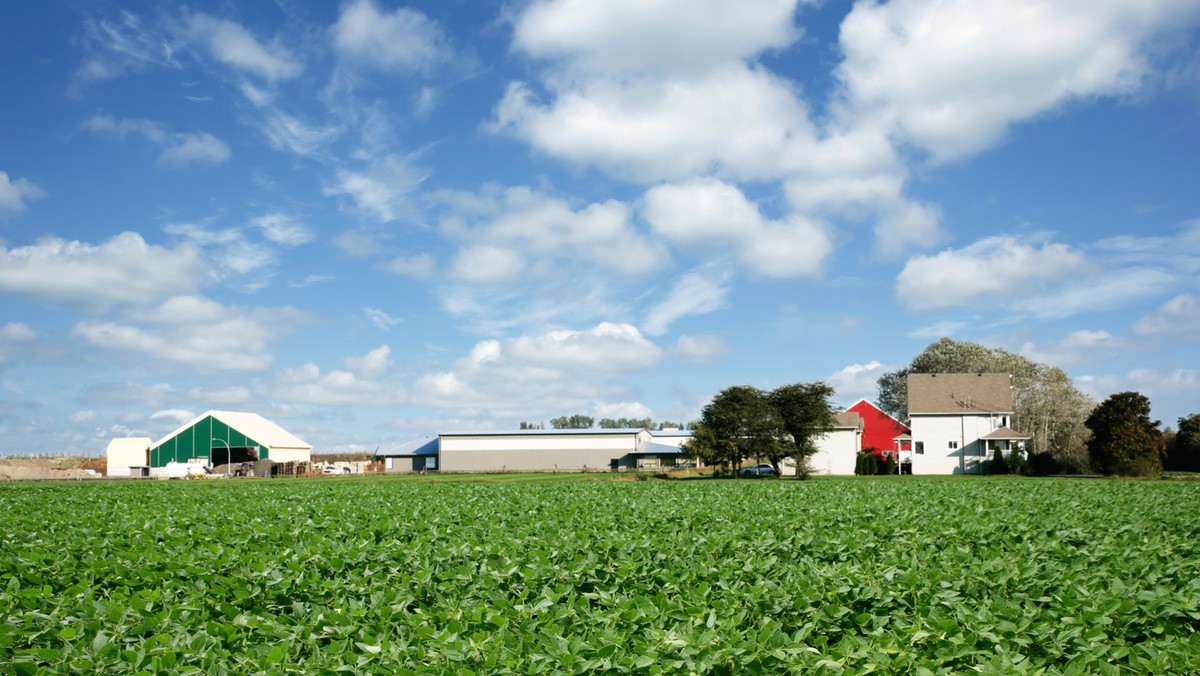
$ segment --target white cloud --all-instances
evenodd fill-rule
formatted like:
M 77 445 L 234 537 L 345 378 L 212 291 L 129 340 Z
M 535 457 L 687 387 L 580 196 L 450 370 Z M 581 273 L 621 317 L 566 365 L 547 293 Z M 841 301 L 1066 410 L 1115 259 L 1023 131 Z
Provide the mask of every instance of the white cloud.
M 383 265 L 383 269 L 393 274 L 413 277 L 419 279 L 425 279 L 432 275 L 437 261 L 433 255 L 426 253 L 422 253 L 411 256 L 397 256 Z
M 158 157 L 161 164 L 180 167 L 194 164 L 217 164 L 227 161 L 231 156 L 231 151 L 225 143 L 208 132 L 179 133 L 170 131 L 164 124 L 144 119 L 118 119 L 103 114 L 93 116 L 83 123 L 83 128 L 96 133 L 108 134 L 123 140 L 131 136 L 138 136 L 163 149 Z
M 194 399 L 217 405 L 243 404 L 252 400 L 252 394 L 249 388 L 241 386 L 232 386 L 215 389 L 203 388 L 193 388 L 188 395 Z
M 0 368 L 13 363 L 18 357 L 22 353 L 36 345 L 38 334 L 29 325 L 18 322 L 11 322 L 0 326 Z
M 712 178 L 658 186 L 648 190 L 643 199 L 643 211 L 647 220 L 658 234 L 682 244 L 714 244 L 725 248 L 733 246 L 738 259 L 747 270 L 756 275 L 777 278 L 812 276 L 820 273 L 822 261 L 832 252 L 832 243 L 823 225 L 796 214 L 779 221 L 766 219 L 736 186 Z
M 343 6 L 337 22 L 332 28 L 336 45 L 342 54 L 358 62 L 369 64 L 384 70 L 408 72 L 425 70 L 438 61 L 447 57 L 446 38 L 440 28 L 420 11 L 402 6 L 391 12 L 381 11 L 373 0 L 357 0 Z
M 362 356 L 354 356 L 346 358 L 343 363 L 346 369 L 362 378 L 377 379 L 386 376 L 390 371 L 394 363 L 390 356 L 390 348 L 384 344 Z
M 559 92 L 552 103 L 543 106 L 525 84 L 513 83 L 497 106 L 491 130 L 511 133 L 546 154 L 580 164 L 595 165 L 615 175 L 644 182 L 674 180 L 710 173 L 741 179 L 770 179 L 805 165 L 816 139 L 804 105 L 797 99 L 789 83 L 763 69 L 734 64 L 687 80 L 585 80 Z
M 5 212 L 21 212 L 27 208 L 26 202 L 44 197 L 45 193 L 41 188 L 24 178 L 10 179 L 6 172 L 0 170 L 0 216 Z
M 840 37 L 844 61 L 837 71 L 857 120 L 889 127 L 902 138 L 930 151 L 938 159 L 947 159 L 982 150 L 998 141 L 1010 125 L 1055 109 L 1070 101 L 1089 97 L 1124 94 L 1136 90 L 1148 70 L 1147 45 L 1154 34 L 1181 24 L 1196 6 L 1185 0 L 1149 0 L 1134 3 L 1104 0 L 1081 5 L 1043 0 L 945 0 L 938 2 L 899 0 L 887 3 L 859 2 L 842 23 Z
M 535 335 L 522 336 L 508 344 L 507 351 L 515 358 L 529 363 L 572 369 L 589 369 L 599 371 L 620 371 L 645 369 L 657 363 L 661 357 L 661 349 L 646 339 L 633 325 L 604 322 L 587 331 L 557 330 Z
M 170 421 L 175 424 L 183 424 L 193 420 L 196 416 L 192 411 L 185 409 L 165 409 L 155 411 L 147 418 L 152 421 L 159 420 L 165 420 Z
M 608 0 L 600 4 L 583 0 L 539 0 L 528 5 L 516 22 L 513 46 L 535 57 L 569 59 L 580 69 L 603 72 L 639 72 L 648 68 L 667 73 L 688 73 L 751 57 L 767 49 L 788 46 L 801 35 L 791 22 L 797 0 L 730 3 L 723 0 L 697 0 L 646 2 L 642 0 Z
M 1031 341 L 1024 342 L 1019 349 L 1019 353 L 1034 361 L 1053 365 L 1061 368 L 1075 364 L 1101 361 L 1114 354 L 1128 351 L 1131 345 L 1129 340 L 1111 335 L 1108 331 L 1083 329 L 1071 332 L 1056 341 L 1047 344 L 1039 345 Z
M 699 335 L 681 335 L 671 351 L 683 362 L 691 364 L 712 364 L 719 361 L 729 352 L 729 347 L 722 337 L 716 334 L 701 334 Z
M 388 155 L 375 162 L 366 172 L 355 172 L 343 169 L 337 172 L 336 184 L 326 186 L 323 192 L 327 195 L 347 195 L 353 200 L 358 210 L 383 223 L 394 221 L 408 214 L 412 207 L 407 202 L 408 196 L 426 178 L 412 167 L 407 160 L 396 155 Z
M 318 157 L 323 153 L 329 144 L 343 132 L 339 127 L 329 125 L 317 127 L 308 124 L 291 115 L 273 109 L 266 112 L 266 119 L 262 130 L 271 146 L 277 150 L 284 150 L 306 157 Z
M 1058 290 L 1019 301 L 1012 304 L 1013 309 L 1042 319 L 1056 319 L 1091 311 L 1107 310 L 1124 306 L 1152 296 L 1163 294 L 1176 286 L 1177 278 L 1161 270 L 1134 268 L 1111 270 L 1074 280 L 1071 284 Z
M 827 378 L 826 382 L 834 388 L 838 399 L 845 400 L 856 400 L 861 398 L 872 399 L 876 396 L 878 391 L 877 382 L 879 377 L 891 369 L 878 361 L 873 360 L 865 364 L 850 364 Z
M 72 423 L 77 424 L 89 423 L 95 420 L 97 416 L 96 412 L 91 410 L 80 410 L 70 414 L 69 419 Z
M 275 243 L 290 247 L 298 246 L 312 242 L 315 238 L 315 233 L 307 226 L 296 221 L 293 217 L 280 213 L 271 213 L 251 219 L 252 224 L 260 230 L 265 238 Z
M 464 262 L 459 279 L 473 279 L 479 277 L 464 266 L 476 263 L 475 252 L 492 250 L 514 252 L 502 260 L 515 266 L 505 271 L 510 275 L 518 273 L 516 252 L 533 268 L 543 272 L 582 261 L 599 268 L 627 275 L 642 275 L 662 267 L 669 262 L 669 254 L 661 244 L 641 235 L 632 225 L 629 205 L 616 200 L 574 206 L 566 201 L 534 190 L 526 186 L 517 186 L 501 190 L 495 186 L 487 186 L 478 193 L 446 192 L 440 196 L 450 206 L 441 222 L 442 234 L 464 244 L 459 256 Z M 484 278 L 490 281 L 497 278 L 490 273 Z M 489 264 L 485 261 L 488 271 L 498 263 Z
M 1200 371 L 1184 368 L 1166 368 L 1154 369 L 1144 368 L 1131 371 L 1128 375 L 1129 380 L 1139 389 L 1143 389 L 1151 394 L 1162 394 L 1180 392 L 1184 392 L 1193 394 L 1200 391 Z
M 939 338 L 945 336 L 950 338 L 971 325 L 967 322 L 955 320 L 942 320 L 930 325 L 918 327 L 909 331 L 906 335 L 911 338 Z
M 75 74 L 76 83 L 117 78 L 127 71 L 140 69 L 150 65 L 172 68 L 178 68 L 179 64 L 175 54 L 179 46 L 175 39 L 146 26 L 138 16 L 128 11 L 122 11 L 120 21 L 84 21 L 82 39 L 87 55 Z
M 227 161 L 231 156 L 231 151 L 226 144 L 207 132 L 179 134 L 176 138 L 175 143 L 162 151 L 159 158 L 162 163 L 177 166 L 185 166 L 191 164 L 217 164 Z
M 459 251 L 451 267 L 451 275 L 458 280 L 476 283 L 494 283 L 512 281 L 525 269 L 525 258 L 517 251 L 501 247 L 484 245 L 463 247 Z
M 932 256 L 917 256 L 910 259 L 897 278 L 896 298 L 910 309 L 925 310 L 964 306 L 977 306 L 987 302 L 1011 303 L 1016 297 L 1027 294 L 1046 284 L 1054 284 L 1077 274 L 1087 267 L 1085 255 L 1064 244 L 1045 243 L 1038 249 L 1010 236 L 985 238 L 959 250 L 948 249 Z
M 618 418 L 637 419 L 653 418 L 653 411 L 648 407 L 640 402 L 623 402 L 602 403 L 595 406 L 593 413 L 599 419 L 607 418 L 620 419 Z
M 720 265 L 710 265 L 683 275 L 664 299 L 648 310 L 642 329 L 647 335 L 656 336 L 665 334 L 672 323 L 684 317 L 710 313 L 725 307 L 725 301 L 732 275 L 728 269 Z
M 72 332 L 93 346 L 121 355 L 134 355 L 185 365 L 200 372 L 212 372 L 232 370 L 264 371 L 272 361 L 271 344 L 294 331 L 308 319 L 305 314 L 290 308 L 274 309 L 263 308 L 245 309 L 225 306 L 201 296 L 173 296 L 156 307 L 129 313 L 123 321 L 84 321 L 76 324 Z
M 337 406 L 394 406 L 406 402 L 406 395 L 403 388 L 389 376 L 392 365 L 389 347 L 381 346 L 364 355 L 348 357 L 344 361 L 344 369 L 337 369 L 323 374 L 317 365 L 309 363 L 299 367 L 285 369 L 271 377 L 269 387 L 274 397 L 287 402 Z
M 602 323 L 588 331 L 560 330 L 522 336 L 510 341 L 486 340 L 476 344 L 469 354 L 453 362 L 448 370 L 424 374 L 413 384 L 412 403 L 471 414 L 526 419 L 557 415 L 565 411 L 589 411 L 610 403 L 629 401 L 629 391 L 623 373 L 652 367 L 661 357 L 661 349 L 649 342 L 634 327 L 624 324 Z
M 271 81 L 292 79 L 302 73 L 302 64 L 285 48 L 279 44 L 264 45 L 240 24 L 227 20 L 218 19 L 202 14 L 192 16 L 188 24 L 188 31 L 192 38 L 204 42 L 213 57 L 218 61 L 241 71 L 249 72 Z
M 98 245 L 55 238 L 42 239 L 35 245 L 10 249 L 0 248 L 0 291 L 27 295 L 41 300 L 82 306 L 89 311 L 103 312 L 115 305 L 152 303 L 172 294 L 189 292 L 195 289 L 205 273 L 206 266 L 195 247 L 186 244 L 171 248 L 147 244 L 138 233 L 124 232 Z
M 362 232 L 347 231 L 339 234 L 333 239 L 333 245 L 347 255 L 357 258 L 367 258 L 379 252 L 380 243 L 372 236 Z
M 1169 300 L 1161 307 L 1145 315 L 1136 321 L 1132 327 L 1134 332 L 1140 335 L 1157 335 L 1189 340 L 1200 340 L 1200 297 L 1188 294 L 1181 294 Z
M 364 308 L 364 311 L 370 321 L 378 328 L 385 332 L 390 332 L 391 328 L 400 324 L 404 320 L 392 317 L 382 310 L 371 308 Z

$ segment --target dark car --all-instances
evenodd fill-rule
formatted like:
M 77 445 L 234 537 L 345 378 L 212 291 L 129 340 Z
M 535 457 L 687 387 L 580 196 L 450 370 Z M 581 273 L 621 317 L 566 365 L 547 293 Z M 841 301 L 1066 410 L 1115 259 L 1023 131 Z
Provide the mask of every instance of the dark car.
M 742 468 L 739 472 L 740 476 L 745 477 L 758 477 L 775 476 L 776 472 L 773 466 L 768 463 L 763 463 L 758 465 Z

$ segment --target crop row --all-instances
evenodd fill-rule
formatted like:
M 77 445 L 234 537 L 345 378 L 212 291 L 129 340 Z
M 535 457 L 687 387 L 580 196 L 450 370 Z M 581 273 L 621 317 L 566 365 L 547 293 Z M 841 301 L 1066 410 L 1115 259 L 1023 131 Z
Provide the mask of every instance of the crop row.
M 885 478 L 790 481 L 436 483 L 410 480 L 150 482 L 0 485 L 0 672 L 228 673 L 342 671 L 355 673 L 812 672 L 909 672 L 1187 673 L 1200 671 L 1200 484 L 1161 482 Z

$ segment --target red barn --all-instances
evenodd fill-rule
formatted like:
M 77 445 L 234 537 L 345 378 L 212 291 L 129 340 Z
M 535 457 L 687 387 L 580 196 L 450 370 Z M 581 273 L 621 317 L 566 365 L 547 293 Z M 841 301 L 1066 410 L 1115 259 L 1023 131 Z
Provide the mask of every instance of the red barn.
M 908 428 L 867 400 L 863 399 L 848 408 L 848 412 L 858 413 L 863 419 L 862 447 L 864 451 L 872 449 L 875 455 L 880 455 L 885 452 L 892 452 L 897 449 L 895 437 L 909 432 Z M 908 450 L 910 442 L 905 441 L 900 450 Z

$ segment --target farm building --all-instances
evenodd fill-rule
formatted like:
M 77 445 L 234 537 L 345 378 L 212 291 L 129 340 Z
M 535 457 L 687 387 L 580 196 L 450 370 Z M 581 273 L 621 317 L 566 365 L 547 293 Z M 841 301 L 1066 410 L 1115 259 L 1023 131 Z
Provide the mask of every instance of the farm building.
M 816 439 L 817 451 L 809 460 L 809 465 L 813 473 L 825 475 L 853 475 L 858 453 L 863 450 L 863 434 L 864 424 L 862 416 L 855 412 L 846 411 L 835 414 L 836 421 L 834 428 Z M 782 461 L 781 474 L 785 476 L 794 476 L 796 472 L 795 462 L 789 458 Z
M 1009 426 L 1015 409 L 1010 375 L 991 373 L 943 373 L 939 374 L 909 374 L 907 382 L 912 448 L 910 454 L 901 453 L 901 462 L 911 462 L 912 474 L 972 474 L 985 472 L 984 464 L 996 449 L 1006 455 L 1023 451 L 1024 442 L 1030 437 L 1015 432 Z
M 871 451 L 877 455 L 910 450 L 910 446 L 906 439 L 897 449 L 897 439 L 908 432 L 908 428 L 874 404 L 863 398 L 846 410 L 850 412 L 858 413 L 863 419 L 862 447 L 864 451 Z
M 169 462 L 184 463 L 199 461 L 208 466 L 268 459 L 278 462 L 300 461 L 309 462 L 311 457 L 311 446 L 274 423 L 257 414 L 243 412 L 207 411 L 149 447 L 149 464 L 152 469 L 165 467 Z
M 148 473 L 149 461 L 149 451 L 152 441 L 150 437 L 140 437 L 136 438 L 114 438 L 106 448 L 106 477 L 134 477 L 143 476 Z
M 438 467 L 438 436 L 427 436 L 390 448 L 377 450 L 375 454 L 376 459 L 382 462 L 384 473 L 408 473 L 426 471 L 436 471 Z
M 683 454 L 681 447 L 692 432 L 679 430 L 613 429 L 563 429 L 443 433 L 435 437 L 427 437 L 375 453 L 388 472 L 407 472 L 436 469 L 451 472 L 537 471 L 575 471 L 673 468 Z

